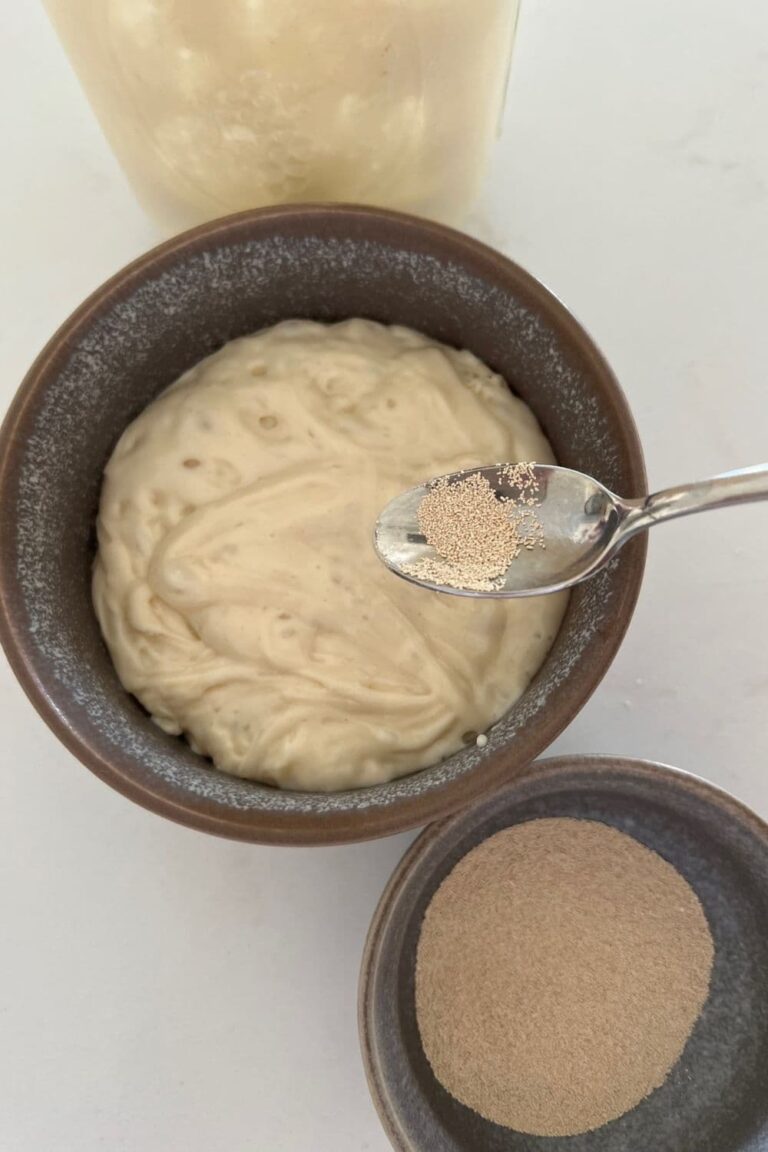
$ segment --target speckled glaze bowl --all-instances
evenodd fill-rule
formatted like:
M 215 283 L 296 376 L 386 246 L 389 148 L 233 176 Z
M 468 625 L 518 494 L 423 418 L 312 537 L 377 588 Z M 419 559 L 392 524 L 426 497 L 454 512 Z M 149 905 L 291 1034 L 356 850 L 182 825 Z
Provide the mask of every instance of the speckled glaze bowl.
M 580 756 L 549 759 L 533 765 L 515 781 L 463 811 L 426 829 L 404 856 L 385 889 L 371 925 L 361 969 L 359 1019 L 363 1058 L 374 1102 L 395 1152 L 765 1152 L 768 1148 L 768 826 L 732 797 L 699 779 L 663 765 L 606 756 Z M 562 817 L 596 821 L 624 832 L 663 857 L 679 871 L 701 900 L 716 949 L 709 996 L 681 1057 L 662 1086 L 627 1113 L 596 1130 L 571 1137 L 536 1137 L 493 1124 L 452 1098 L 434 1076 L 422 1048 L 415 1012 L 415 958 L 424 914 L 441 883 L 467 853 L 500 830 L 534 819 Z
M 643 461 L 636 429 L 616 379 L 588 336 L 558 301 L 528 274 L 492 250 L 442 226 L 382 211 L 351 207 L 305 206 L 261 210 L 211 223 L 158 247 L 107 282 L 67 321 L 38 358 L 16 396 L 0 434 L 0 638 L 15 672 L 35 706 L 69 750 L 107 783 L 155 812 L 208 832 L 259 842 L 311 844 L 358 840 L 395 832 L 447 815 L 521 771 L 557 736 L 583 705 L 606 671 L 624 635 L 638 594 L 645 554 L 645 540 L 633 541 L 611 566 L 573 595 L 559 637 L 529 691 L 491 731 L 485 749 L 468 748 L 440 764 L 389 784 L 340 793 L 290 793 L 220 774 L 178 739 L 164 735 L 119 684 L 91 606 L 90 581 L 95 539 L 94 526 L 104 465 L 125 426 L 178 375 L 230 339 L 295 316 L 330 321 L 357 316 L 414 327 L 445 343 L 468 348 L 502 374 L 537 414 L 562 464 L 585 470 L 625 497 L 645 493 Z

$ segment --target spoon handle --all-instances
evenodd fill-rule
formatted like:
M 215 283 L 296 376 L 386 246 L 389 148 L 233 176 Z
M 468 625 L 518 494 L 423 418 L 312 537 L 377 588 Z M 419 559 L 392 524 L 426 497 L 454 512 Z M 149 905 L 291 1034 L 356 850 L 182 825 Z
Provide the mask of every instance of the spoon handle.
M 768 499 L 768 463 L 730 472 L 693 484 L 670 488 L 651 495 L 642 500 L 624 500 L 628 513 L 619 531 L 623 541 L 639 532 L 664 521 L 696 513 L 738 504 Z

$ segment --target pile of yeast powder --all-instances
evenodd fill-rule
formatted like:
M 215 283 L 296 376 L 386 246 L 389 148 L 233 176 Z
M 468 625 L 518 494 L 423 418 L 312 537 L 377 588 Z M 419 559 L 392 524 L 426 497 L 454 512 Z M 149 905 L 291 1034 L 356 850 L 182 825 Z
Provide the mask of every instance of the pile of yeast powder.
M 631 1110 L 664 1081 L 681 1054 L 708 995 L 714 951 L 708 924 L 699 900 L 682 876 L 657 854 L 617 830 L 587 819 L 538 819 L 511 827 L 484 841 L 460 861 L 435 894 L 425 916 L 418 947 L 416 978 L 417 1019 L 424 1050 L 436 1077 L 455 1098 L 492 1122 L 536 1136 L 568 1136 L 593 1130 Z

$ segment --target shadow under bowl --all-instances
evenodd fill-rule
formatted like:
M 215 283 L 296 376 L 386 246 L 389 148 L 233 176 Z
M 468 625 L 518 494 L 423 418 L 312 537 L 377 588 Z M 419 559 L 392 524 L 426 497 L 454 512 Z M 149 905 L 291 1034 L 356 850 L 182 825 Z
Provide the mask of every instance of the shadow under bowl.
M 107 783 L 156 813 L 208 832 L 261 843 L 314 844 L 360 840 L 404 830 L 446 815 L 523 770 L 569 723 L 601 680 L 620 644 L 635 606 L 645 558 L 645 539 L 636 540 L 600 575 L 574 592 L 557 641 L 527 692 L 491 730 L 486 748 L 469 747 L 437 765 L 391 783 L 337 793 L 292 793 L 220 774 L 178 739 L 163 734 L 119 683 L 92 608 L 90 586 L 102 470 L 123 430 L 162 389 L 227 341 L 292 317 L 331 322 L 355 316 L 409 326 L 451 345 L 468 348 L 503 376 L 538 417 L 561 464 L 591 474 L 618 494 L 633 498 L 646 492 L 643 458 L 634 422 L 614 375 L 588 336 L 558 300 L 522 269 L 482 244 L 437 224 L 384 211 L 344 206 L 291 206 L 254 211 L 214 222 L 167 242 L 124 269 L 91 296 L 62 327 L 34 363 L 11 406 L 0 436 L 0 636 L 11 665 L 36 708 L 70 751 Z

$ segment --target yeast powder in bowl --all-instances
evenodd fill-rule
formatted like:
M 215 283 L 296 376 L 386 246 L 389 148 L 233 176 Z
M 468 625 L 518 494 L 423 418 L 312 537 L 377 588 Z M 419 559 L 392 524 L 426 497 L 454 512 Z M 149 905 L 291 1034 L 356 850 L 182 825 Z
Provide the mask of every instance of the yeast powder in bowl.
M 698 896 L 672 865 L 625 833 L 590 819 L 534 819 L 500 831 L 470 851 L 444 880 L 427 909 L 418 946 L 416 977 L 417 1018 L 424 1050 L 437 1079 L 459 1101 L 494 1123 L 539 1136 L 569 1136 L 595 1129 L 625 1113 L 663 1083 L 680 1056 L 708 995 L 714 946 Z

